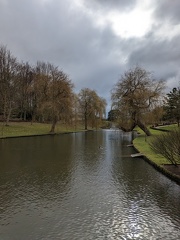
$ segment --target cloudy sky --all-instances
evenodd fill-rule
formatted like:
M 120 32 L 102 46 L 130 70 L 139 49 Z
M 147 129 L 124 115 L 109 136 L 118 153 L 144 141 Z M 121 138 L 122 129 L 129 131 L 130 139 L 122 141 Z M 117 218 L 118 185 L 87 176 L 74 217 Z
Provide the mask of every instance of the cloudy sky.
M 0 0 L 0 44 L 6 46 L 19 61 L 23 60 L 35 64 L 38 60 L 52 63 L 62 69 L 69 75 L 75 85 L 75 91 L 78 92 L 81 88 L 88 87 L 97 91 L 98 94 L 106 99 L 110 105 L 110 92 L 114 85 L 123 73 L 130 68 L 139 65 L 154 73 L 155 78 L 160 79 L 165 79 L 167 82 L 167 91 L 178 85 L 180 78 L 180 0 L 70 0 Z

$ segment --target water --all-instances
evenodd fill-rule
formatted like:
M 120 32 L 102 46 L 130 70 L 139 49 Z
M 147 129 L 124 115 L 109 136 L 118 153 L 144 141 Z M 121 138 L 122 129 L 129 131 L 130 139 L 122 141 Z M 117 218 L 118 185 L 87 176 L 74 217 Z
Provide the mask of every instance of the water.
M 121 131 L 105 130 L 103 131 L 69 134 L 58 136 L 35 137 L 0 140 L 0 240 L 84 240 L 100 240 L 137 239 L 150 240 L 160 239 L 175 240 L 180 239 L 180 187 L 157 171 L 141 158 L 131 158 L 130 154 L 135 153 L 134 149 L 126 146 L 132 141 L 132 133 L 123 134 Z

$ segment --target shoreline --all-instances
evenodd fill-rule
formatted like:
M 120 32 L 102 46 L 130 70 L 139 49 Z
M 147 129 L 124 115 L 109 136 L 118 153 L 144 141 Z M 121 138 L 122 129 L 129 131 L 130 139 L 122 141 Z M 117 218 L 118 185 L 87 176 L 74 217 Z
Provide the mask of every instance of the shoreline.
M 0 140 L 2 139 L 17 138 L 33 137 L 53 136 L 65 134 L 79 133 L 84 132 L 95 131 L 93 130 L 81 130 L 79 131 L 71 131 L 67 132 L 69 131 L 66 132 L 52 133 L 36 134 L 28 135 L 10 136 L 9 136 L 2 137 L 1 135 Z
M 150 160 L 147 156 L 143 155 L 142 157 L 143 159 L 157 170 L 170 179 L 174 181 L 179 185 L 180 185 L 180 176 L 173 174 L 173 172 L 169 171 L 160 165 L 156 164 L 154 161 Z M 134 145 L 133 143 L 133 147 L 139 154 L 139 151 Z M 169 165 L 171 165 L 170 163 Z
M 149 158 L 146 154 L 146 150 L 142 157 L 143 159 L 157 170 L 170 179 L 174 181 L 179 185 L 180 185 L 180 176 L 175 174 L 171 171 L 170 171 L 162 166 L 166 164 L 158 164 L 154 161 Z M 10 136 L 0 136 L 0 140 L 12 138 L 18 138 L 31 137 L 35 137 L 52 136 L 67 134 L 78 133 L 84 132 L 93 131 L 95 130 L 80 130 L 78 131 L 65 131 L 54 133 L 48 133 L 36 134 L 28 135 Z M 136 153 L 140 153 L 140 149 L 138 149 L 138 146 L 135 146 L 134 141 L 136 138 L 133 141 L 133 148 L 138 152 Z M 172 164 L 167 164 L 170 166 L 172 166 Z M 160 129 L 155 129 L 158 130 Z M 180 165 L 179 166 L 180 168 Z
M 7 126 L 3 126 L 0 122 L 0 139 L 27 137 L 46 136 L 54 135 L 71 133 L 82 132 L 86 131 L 82 125 L 74 126 L 67 125 L 63 123 L 58 123 L 56 127 L 56 131 L 53 133 L 50 132 L 51 126 L 51 124 L 47 123 L 40 123 L 34 122 L 32 125 L 31 122 L 9 122 L 11 123 Z

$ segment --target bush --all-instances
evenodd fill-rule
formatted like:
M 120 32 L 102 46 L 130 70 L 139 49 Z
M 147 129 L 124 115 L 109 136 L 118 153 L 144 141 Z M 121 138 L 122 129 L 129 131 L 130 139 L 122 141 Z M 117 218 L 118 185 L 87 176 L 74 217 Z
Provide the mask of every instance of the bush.
M 170 132 L 161 134 L 154 137 L 150 144 L 151 148 L 157 153 L 161 154 L 162 155 L 172 164 L 177 166 L 177 164 L 180 164 L 180 128 L 177 129 Z

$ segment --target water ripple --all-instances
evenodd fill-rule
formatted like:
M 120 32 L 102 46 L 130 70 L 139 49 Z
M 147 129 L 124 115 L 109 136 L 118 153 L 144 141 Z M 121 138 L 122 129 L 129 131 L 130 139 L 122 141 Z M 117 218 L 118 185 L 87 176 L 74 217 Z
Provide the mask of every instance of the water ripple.
M 107 240 L 129 239 L 136 240 L 158 240 L 162 239 L 173 240 L 180 239 L 180 191 L 179 186 L 157 172 L 140 158 L 135 160 L 128 157 L 134 150 L 125 146 L 130 140 L 130 135 L 123 136 L 121 132 L 103 131 L 60 136 L 40 138 L 30 138 L 21 140 L 4 142 L 1 152 L 4 160 L 0 160 L 0 239 L 5 240 L 51 240 Z M 18 144 L 18 151 L 15 150 Z M 44 151 L 39 151 L 45 147 Z

